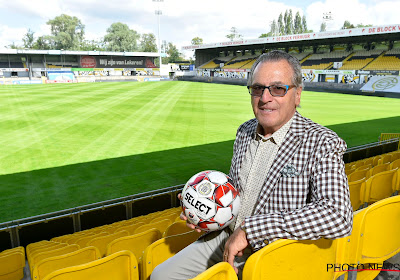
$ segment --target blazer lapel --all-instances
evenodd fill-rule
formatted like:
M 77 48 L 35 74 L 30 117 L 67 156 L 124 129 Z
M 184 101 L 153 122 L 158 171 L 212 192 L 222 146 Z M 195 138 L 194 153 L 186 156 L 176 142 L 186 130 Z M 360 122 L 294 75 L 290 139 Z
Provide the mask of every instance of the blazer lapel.
M 280 172 L 286 164 L 290 163 L 290 162 L 299 148 L 301 144 L 304 137 L 304 121 L 302 116 L 296 111 L 295 115 L 290 128 L 286 136 L 284 141 L 280 147 L 275 158 L 273 163 L 270 169 L 263 187 L 260 193 L 260 199 L 255 209 L 254 213 L 257 215 L 267 202 L 268 199 L 273 190 L 275 189 L 277 181 L 281 175 Z

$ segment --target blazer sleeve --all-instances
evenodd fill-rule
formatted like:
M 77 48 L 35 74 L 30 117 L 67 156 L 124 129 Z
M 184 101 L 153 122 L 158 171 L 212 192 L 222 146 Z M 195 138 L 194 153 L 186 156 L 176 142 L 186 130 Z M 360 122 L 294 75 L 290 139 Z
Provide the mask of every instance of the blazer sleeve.
M 312 172 L 309 182 L 310 202 L 306 204 L 302 207 L 292 211 L 284 211 L 264 214 L 246 217 L 244 223 L 246 230 L 247 238 L 252 247 L 257 250 L 274 241 L 280 239 L 311 240 L 322 238 L 334 239 L 346 236 L 351 234 L 353 213 L 350 201 L 348 183 L 344 168 L 343 155 L 346 149 L 346 144 L 343 140 L 336 136 L 324 141 L 316 152 L 316 161 L 313 165 Z

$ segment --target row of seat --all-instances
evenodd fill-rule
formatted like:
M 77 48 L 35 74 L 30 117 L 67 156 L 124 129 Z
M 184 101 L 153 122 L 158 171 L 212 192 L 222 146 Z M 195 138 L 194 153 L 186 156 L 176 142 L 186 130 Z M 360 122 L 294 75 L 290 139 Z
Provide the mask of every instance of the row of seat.
M 126 250 L 134 255 L 138 264 L 137 272 L 140 276 L 143 271 L 149 274 L 150 269 L 149 262 L 142 262 L 143 255 L 146 248 L 153 243 L 163 238 L 170 242 L 170 237 L 187 233 L 190 235 L 184 235 L 180 237 L 179 245 L 186 244 L 187 239 L 192 242 L 199 237 L 199 233 L 191 231 L 184 222 L 179 219 L 180 208 L 174 208 L 163 211 L 157 212 L 144 216 L 135 218 L 128 221 L 122 221 L 111 225 L 107 225 L 68 235 L 53 238 L 51 241 L 41 241 L 27 245 L 27 257 L 31 274 L 34 280 L 38 280 L 43 279 L 53 271 L 68 267 L 91 263 L 96 260 L 112 255 L 120 251 Z M 151 265 L 159 261 L 150 261 Z M 150 221 L 145 223 L 142 221 Z M 150 254 L 147 258 L 151 258 Z
M 393 152 L 387 153 L 380 155 L 375 156 L 345 164 L 345 171 L 347 175 L 348 175 L 355 171 L 359 170 L 364 169 L 365 166 L 374 167 L 381 164 L 390 163 L 400 159 L 400 151 L 395 151 Z
M 382 268 L 382 263 L 400 252 L 400 225 L 399 221 L 400 213 L 400 196 L 394 196 L 377 202 L 366 208 L 354 213 L 353 220 L 353 230 L 351 236 L 333 240 L 326 239 L 312 240 L 278 240 L 251 255 L 244 266 L 243 275 L 243 280 L 273 279 L 277 280 L 284 279 L 313 280 L 336 279 L 342 275 L 348 275 L 349 271 L 357 270 L 357 279 L 374 279 L 379 273 Z M 232 267 L 226 262 L 215 265 L 191 280 L 233 280 L 238 279 Z

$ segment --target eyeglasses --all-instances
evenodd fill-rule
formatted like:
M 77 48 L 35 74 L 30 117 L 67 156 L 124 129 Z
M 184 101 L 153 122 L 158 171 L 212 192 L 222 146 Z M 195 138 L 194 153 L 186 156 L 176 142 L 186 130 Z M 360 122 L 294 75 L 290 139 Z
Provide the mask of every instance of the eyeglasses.
M 263 94 L 265 89 L 268 89 L 271 95 L 275 97 L 281 97 L 285 96 L 288 91 L 289 90 L 295 87 L 295 85 L 276 85 L 266 86 L 258 85 L 254 85 L 252 86 L 247 86 L 250 95 L 252 96 L 261 97 Z

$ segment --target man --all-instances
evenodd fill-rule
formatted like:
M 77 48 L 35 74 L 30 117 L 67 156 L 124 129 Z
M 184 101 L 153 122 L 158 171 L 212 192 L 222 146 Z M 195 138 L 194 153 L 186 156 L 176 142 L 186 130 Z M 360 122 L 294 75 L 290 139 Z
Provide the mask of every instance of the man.
M 224 230 L 207 234 L 156 268 L 152 275 L 151 280 L 166 279 L 185 279 L 192 278 L 217 262 L 228 261 L 240 276 L 245 262 L 251 253 L 278 239 L 294 239 L 298 240 L 326 238 L 333 239 L 350 235 L 352 227 L 352 211 L 342 155 L 346 149 L 346 143 L 332 131 L 301 116 L 295 109 L 299 106 L 302 90 L 302 75 L 299 61 L 287 53 L 280 51 L 272 51 L 260 56 L 253 66 L 248 81 L 248 87 L 255 119 L 249 120 L 239 127 L 234 144 L 230 175 L 235 185 L 241 190 L 241 207 L 236 221 Z M 195 229 L 194 225 L 187 223 L 190 228 Z M 187 219 L 181 214 L 181 219 Z

